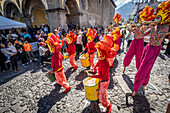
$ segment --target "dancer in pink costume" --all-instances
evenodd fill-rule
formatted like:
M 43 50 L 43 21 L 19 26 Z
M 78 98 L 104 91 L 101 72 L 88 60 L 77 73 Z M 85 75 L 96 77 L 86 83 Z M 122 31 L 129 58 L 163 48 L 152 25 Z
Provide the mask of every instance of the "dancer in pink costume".
M 143 35 L 140 29 L 141 28 L 134 28 L 134 26 L 132 23 L 132 27 L 130 31 L 131 32 L 133 33 L 135 38 L 133 39 L 129 49 L 125 56 L 123 63 L 124 67 L 125 67 L 123 73 L 124 73 L 126 67 L 130 65 L 128 64 L 130 64 L 132 59 L 134 56 L 135 54 L 136 62 L 136 66 L 137 70 L 138 70 L 141 63 L 141 59 L 140 61 L 144 47 L 144 40 Z M 139 18 L 140 18 L 139 20 L 141 24 L 141 21 L 150 21 L 154 19 L 155 19 L 155 15 L 153 15 L 154 11 L 154 9 L 149 7 L 150 6 L 146 6 L 143 11 L 139 13 Z M 147 30 L 145 26 L 145 29 L 142 30 Z
M 137 92 L 141 85 L 143 85 L 143 92 L 145 92 L 145 86 L 148 84 L 150 76 L 151 70 L 154 64 L 156 59 L 160 52 L 161 48 L 161 43 L 164 37 L 169 34 L 168 32 L 170 24 L 170 23 L 165 23 L 170 20 L 170 10 L 169 5 L 170 7 L 170 1 L 166 2 L 165 0 L 162 4 L 157 7 L 157 12 L 155 21 L 157 22 L 155 23 L 150 24 L 150 27 L 148 31 L 142 34 L 145 36 L 146 36 L 151 33 L 150 37 L 150 41 L 144 49 L 143 53 L 142 54 L 141 60 L 141 64 L 135 76 L 134 88 L 134 92 L 133 92 L 132 96 L 135 96 L 136 92 Z M 141 29 L 142 31 L 144 30 L 142 29 Z
M 138 70 L 140 65 L 141 61 L 140 63 L 140 58 L 141 58 L 144 47 L 144 40 L 142 35 L 141 34 L 140 28 L 136 28 L 138 29 L 133 29 L 133 31 L 132 31 L 134 35 L 135 38 L 133 39 L 129 49 L 126 54 L 123 62 L 124 67 L 130 66 L 128 65 L 130 64 L 132 59 L 134 56 L 135 54 L 136 62 L 136 67 Z

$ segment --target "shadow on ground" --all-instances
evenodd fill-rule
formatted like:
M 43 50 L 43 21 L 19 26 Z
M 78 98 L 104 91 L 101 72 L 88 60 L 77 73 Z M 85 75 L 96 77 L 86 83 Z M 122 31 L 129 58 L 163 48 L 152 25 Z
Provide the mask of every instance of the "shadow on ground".
M 68 81 L 68 79 L 71 75 L 71 74 L 75 72 L 77 70 L 73 70 L 73 67 L 71 67 L 67 69 L 65 73 L 66 78 Z
M 83 81 L 87 76 L 87 74 L 83 69 L 75 78 L 76 81 L 82 81 L 77 85 L 76 86 L 76 90 L 83 90 Z
M 143 96 L 142 86 L 141 86 L 136 95 L 134 96 L 136 97 L 132 97 L 132 93 L 126 93 L 126 104 L 122 104 L 121 107 L 124 108 L 129 107 L 133 107 L 133 113 L 151 113 L 150 109 L 151 110 L 155 110 L 154 108 L 150 108 L 150 104 L 145 96 L 144 94 Z M 128 75 L 124 74 L 122 76 L 124 80 L 128 86 L 131 91 L 133 92 L 134 90 L 134 85 L 132 81 Z M 133 101 L 133 103 L 129 103 L 129 96 Z
M 49 95 L 46 95 L 38 101 L 38 109 L 37 113 L 48 113 L 49 111 L 56 103 L 57 102 L 59 101 L 67 95 L 67 93 L 59 93 L 59 92 L 61 88 L 61 86 L 56 84 L 55 85 L 55 89 L 51 91 Z
M 112 68 L 110 68 L 109 75 L 110 79 L 110 83 L 109 84 L 108 89 L 113 89 L 114 88 L 114 84 L 115 84 L 113 80 L 113 76 L 115 76 L 115 71 L 118 66 L 118 60 L 116 58 L 113 63 L 114 63 L 114 67 Z

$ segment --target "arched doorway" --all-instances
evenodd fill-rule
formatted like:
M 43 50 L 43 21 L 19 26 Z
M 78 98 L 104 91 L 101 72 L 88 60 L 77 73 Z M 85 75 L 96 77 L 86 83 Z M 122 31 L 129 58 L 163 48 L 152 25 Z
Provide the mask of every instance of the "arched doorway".
M 39 26 L 43 24 L 47 25 L 46 24 L 48 25 L 48 20 L 46 14 L 41 10 L 43 9 L 37 8 L 33 10 L 32 15 L 32 20 L 31 18 L 32 22 L 32 25 L 35 26 L 35 25 Z
M 44 5 L 41 0 L 23 0 L 23 13 L 25 18 L 30 18 L 26 20 L 30 20 L 32 22 L 30 22 L 32 25 L 33 26 L 37 25 L 38 27 L 43 24 L 47 24 L 48 25 L 47 13 L 46 15 L 45 10 L 46 10 Z
M 22 21 L 22 18 L 20 16 L 20 12 L 16 5 L 14 3 L 10 2 L 6 2 L 4 5 L 4 12 L 6 17 L 17 21 Z
M 79 11 L 77 3 L 75 0 L 67 0 L 65 3 L 65 9 L 67 13 L 66 14 L 66 21 L 68 24 L 68 21 L 71 25 L 71 23 L 80 25 L 79 16 Z

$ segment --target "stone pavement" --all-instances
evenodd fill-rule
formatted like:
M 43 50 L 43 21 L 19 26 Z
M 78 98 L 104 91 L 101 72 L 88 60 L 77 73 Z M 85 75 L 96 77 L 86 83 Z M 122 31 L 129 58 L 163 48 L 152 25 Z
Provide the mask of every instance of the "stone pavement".
M 75 71 L 73 71 L 67 59 L 63 61 L 64 66 L 64 70 L 68 81 L 72 88 L 69 93 L 63 93 L 64 89 L 55 83 L 50 83 L 45 74 L 52 68 L 48 63 L 44 66 L 39 66 L 39 62 L 34 62 L 25 66 L 21 66 L 22 70 L 15 74 L 11 73 L 13 72 L 0 73 L 0 113 L 38 113 L 57 113 L 92 113 L 101 112 L 106 109 L 99 105 L 101 109 L 97 111 L 91 109 L 90 104 L 86 99 L 82 81 L 87 75 L 84 68 L 81 65 L 80 60 L 77 61 L 79 68 Z M 133 91 L 134 76 L 136 72 L 135 63 L 135 59 L 133 59 L 129 67 L 127 67 L 125 74 L 122 74 L 123 68 L 123 59 L 125 55 L 125 50 L 119 53 L 114 61 L 114 68 L 110 68 L 110 82 L 108 90 L 108 98 L 112 105 L 112 113 L 159 113 L 164 113 L 166 109 L 166 106 L 170 97 L 170 92 L 168 80 L 168 76 L 170 68 L 170 59 L 162 53 L 165 51 L 162 51 L 156 61 L 151 73 L 151 77 L 150 82 L 147 87 L 145 96 L 141 95 L 141 90 L 134 98 L 128 97 L 129 106 L 126 105 L 126 96 Z M 95 57 L 95 63 L 97 60 Z

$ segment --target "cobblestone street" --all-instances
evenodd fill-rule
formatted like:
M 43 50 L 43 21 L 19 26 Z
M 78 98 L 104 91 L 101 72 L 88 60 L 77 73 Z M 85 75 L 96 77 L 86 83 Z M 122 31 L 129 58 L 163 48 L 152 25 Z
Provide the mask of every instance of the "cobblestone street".
M 51 68 L 50 64 L 46 64 L 45 66 L 39 66 L 39 62 L 34 62 L 28 65 L 19 67 L 23 69 L 17 73 L 12 73 L 12 71 L 4 73 L 0 73 L 0 112 L 13 113 L 48 113 L 82 113 L 80 112 L 89 113 L 97 113 L 89 107 L 90 103 L 86 99 L 82 81 L 87 75 L 84 68 L 82 67 L 79 58 L 77 61 L 79 67 L 74 72 L 70 65 L 68 60 L 63 60 L 64 69 L 68 82 L 72 88 L 67 94 L 62 92 L 65 90 L 55 83 L 57 82 L 51 83 L 45 75 Z M 168 80 L 168 76 L 170 69 L 170 59 L 162 53 L 165 51 L 161 51 L 161 52 L 156 61 L 151 73 L 150 83 L 146 86 L 146 93 L 144 97 L 141 93 L 141 88 L 139 92 L 134 98 L 128 97 L 129 106 L 126 105 L 126 96 L 128 93 L 132 93 L 133 88 L 134 76 L 136 72 L 135 63 L 135 57 L 132 61 L 129 67 L 128 66 L 124 75 L 123 72 L 123 61 L 125 54 L 125 50 L 118 53 L 114 62 L 114 68 L 110 68 L 110 82 L 108 90 L 107 89 L 108 98 L 112 105 L 112 113 L 159 113 L 164 113 L 166 109 L 167 104 L 170 97 L 170 89 Z M 99 104 L 100 109 L 101 107 L 101 113 L 106 110 Z M 97 58 L 95 58 L 95 63 L 97 62 Z

